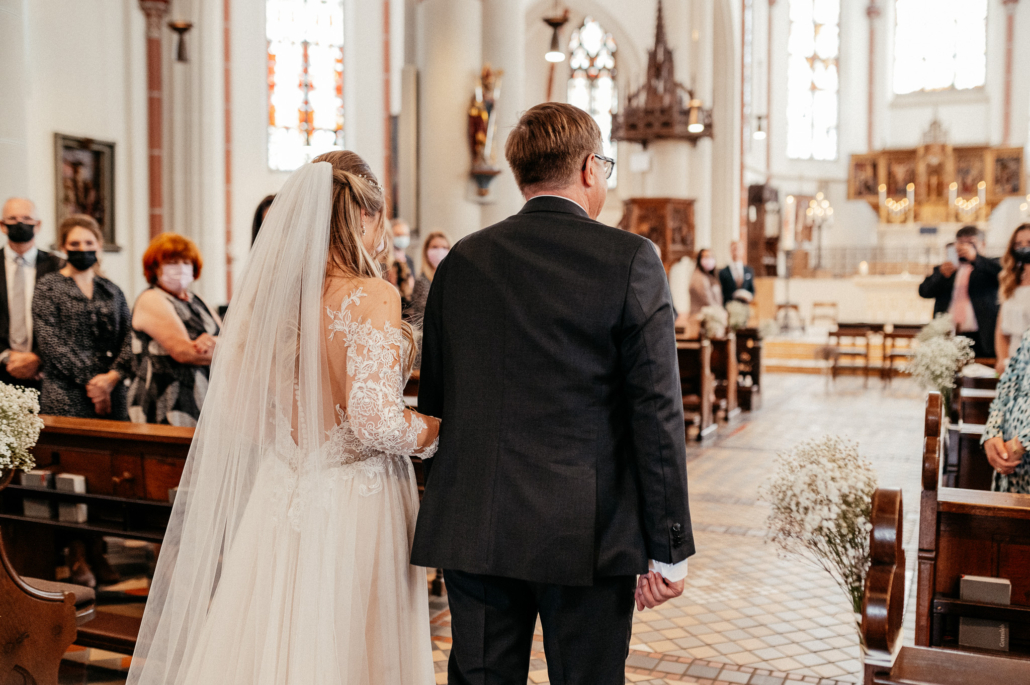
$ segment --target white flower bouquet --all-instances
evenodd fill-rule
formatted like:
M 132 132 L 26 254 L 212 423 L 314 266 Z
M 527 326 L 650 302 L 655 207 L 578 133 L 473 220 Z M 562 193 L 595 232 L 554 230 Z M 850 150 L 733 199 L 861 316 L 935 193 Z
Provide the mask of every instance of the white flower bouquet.
M 0 472 L 19 470 L 30 471 L 35 465 L 35 460 L 31 452 L 45 423 L 39 416 L 39 394 L 36 390 L 0 383 Z
M 707 306 L 700 309 L 701 325 L 701 332 L 704 337 L 710 339 L 717 339 L 725 337 L 728 323 L 728 316 L 727 312 L 724 308 L 717 306 Z
M 775 474 L 761 490 L 761 498 L 770 503 L 772 509 L 768 519 L 769 538 L 787 552 L 814 563 L 829 573 L 850 599 L 855 613 L 861 612 L 865 578 L 870 564 L 869 544 L 871 499 L 876 486 L 876 477 L 869 463 L 859 456 L 857 443 L 828 435 L 800 443 L 791 450 L 777 456 Z
M 949 335 L 933 337 L 921 343 L 914 351 L 912 361 L 906 369 L 923 387 L 939 391 L 946 407 L 950 406 L 950 397 L 955 385 L 955 374 L 963 367 L 974 359 L 972 339 L 962 336 L 955 336 Z
M 736 300 L 732 300 L 726 304 L 725 308 L 728 316 L 728 326 L 731 331 L 737 331 L 746 327 L 750 316 L 750 307 L 746 304 Z
M 924 327 L 917 336 L 917 340 L 921 342 L 925 342 L 935 338 L 952 336 L 954 331 L 954 324 L 950 313 L 940 313 L 928 324 Z

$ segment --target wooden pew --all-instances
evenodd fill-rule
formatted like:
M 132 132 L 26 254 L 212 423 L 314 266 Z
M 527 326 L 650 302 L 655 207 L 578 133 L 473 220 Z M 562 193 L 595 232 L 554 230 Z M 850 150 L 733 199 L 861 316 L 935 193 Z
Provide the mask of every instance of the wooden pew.
M 714 380 L 711 370 L 712 346 L 709 340 L 677 341 L 677 352 L 683 398 L 684 411 L 688 420 L 692 419 L 698 428 L 697 440 L 701 441 L 715 433 L 717 426 L 714 420 L 714 399 L 715 395 Z
M 1030 657 L 1030 496 L 944 487 L 940 485 L 939 469 L 942 452 L 941 427 L 943 412 L 939 393 L 930 393 L 925 417 L 919 541 L 919 557 L 915 644 L 928 647 L 956 647 L 958 617 L 987 618 L 1009 621 L 1011 654 Z M 973 604 L 959 600 L 959 582 L 963 575 L 1007 578 L 1012 584 L 1012 605 L 1003 607 Z M 1030 682 L 1030 665 L 1028 661 L 1026 682 Z
M 758 335 L 757 328 L 744 328 L 736 332 L 736 346 L 738 366 L 738 402 L 743 411 L 756 411 L 761 408 L 761 376 L 762 354 L 762 340 Z M 746 384 L 746 378 L 750 378 L 750 384 Z
M 905 599 L 905 555 L 902 547 L 903 513 L 901 491 L 878 489 L 873 496 L 870 541 L 871 565 L 867 574 L 862 609 L 862 631 L 866 649 L 863 678 L 865 685 L 972 685 L 982 683 L 1021 683 L 1030 681 L 1030 661 L 1005 655 L 934 648 L 923 646 L 901 647 L 901 638 Z M 939 447 L 939 438 L 931 441 L 930 450 Z M 921 588 L 924 579 L 920 573 L 919 582 Z
M 735 334 L 731 332 L 724 338 L 711 340 L 712 349 L 711 368 L 715 382 L 715 391 L 721 414 L 726 421 L 731 421 L 738 417 L 741 411 L 738 402 L 738 366 Z
M 994 471 L 987 459 L 985 450 L 980 444 L 988 417 L 991 402 L 995 399 L 998 379 L 992 378 L 977 378 L 959 377 L 955 393 L 958 397 L 959 420 L 957 434 L 957 462 L 952 467 L 955 475 L 952 483 L 947 483 L 958 488 L 978 490 L 991 490 Z
M 94 616 L 95 593 L 89 588 L 22 577 L 14 570 L 5 552 L 3 539 L 0 535 L 0 683 L 32 683 L 40 685 L 57 685 L 60 659 L 76 638 L 77 626 L 88 623 Z M 0 491 L 10 482 L 13 472 L 0 473 Z

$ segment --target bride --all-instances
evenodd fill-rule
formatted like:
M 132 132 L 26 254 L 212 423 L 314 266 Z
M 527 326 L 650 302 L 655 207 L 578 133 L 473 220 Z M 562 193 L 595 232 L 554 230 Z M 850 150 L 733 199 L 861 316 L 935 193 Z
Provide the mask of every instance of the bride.
M 415 354 L 412 328 L 401 321 L 401 302 L 395 289 L 379 276 L 378 257 L 385 251 L 384 194 L 368 165 L 353 152 L 339 151 L 323 155 L 291 175 L 269 211 L 235 295 L 212 366 L 211 382 L 172 512 L 127 681 L 131 684 L 294 685 L 426 685 L 434 682 L 425 570 L 408 564 L 418 502 L 410 455 L 433 456 L 440 422 L 404 408 L 401 391 Z

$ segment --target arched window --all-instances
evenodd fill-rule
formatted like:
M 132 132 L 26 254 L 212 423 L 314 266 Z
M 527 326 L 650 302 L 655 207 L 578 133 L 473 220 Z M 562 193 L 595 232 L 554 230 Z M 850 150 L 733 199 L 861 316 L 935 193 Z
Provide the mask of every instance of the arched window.
M 896 0 L 895 53 L 893 87 L 896 94 L 953 89 L 962 90 L 984 86 L 986 76 L 986 36 L 987 0 Z
M 791 159 L 836 160 L 838 153 L 838 116 L 839 96 L 838 63 L 840 41 L 839 32 L 840 0 L 789 0 L 790 24 L 788 51 L 787 154 Z
M 322 153 L 343 147 L 343 45 L 344 39 L 343 0 L 266 0 L 266 35 L 268 43 L 268 161 L 270 169 L 292 171 Z
M 617 94 L 615 80 L 615 54 L 617 47 L 612 36 L 593 18 L 587 17 L 581 26 L 573 32 L 569 43 L 571 76 L 568 83 L 567 102 L 586 111 L 594 118 L 601 130 L 604 154 L 616 160 L 617 156 L 616 146 L 610 140 L 613 114 L 617 109 Z M 614 188 L 617 182 L 618 166 L 607 183 L 610 188 Z

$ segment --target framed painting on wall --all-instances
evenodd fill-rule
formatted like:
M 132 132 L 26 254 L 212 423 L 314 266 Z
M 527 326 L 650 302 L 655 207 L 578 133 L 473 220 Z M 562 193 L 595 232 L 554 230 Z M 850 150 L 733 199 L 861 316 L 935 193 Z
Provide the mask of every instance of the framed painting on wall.
M 991 168 L 992 176 L 989 193 L 992 197 L 1017 196 L 1025 194 L 1023 167 L 1023 148 L 1001 148 L 992 151 L 993 163 Z
M 879 175 L 880 164 L 879 155 L 851 155 L 851 167 L 849 177 L 849 194 L 848 199 L 857 199 L 878 198 L 878 189 L 880 184 Z
M 893 198 L 904 198 L 907 194 L 907 188 L 909 184 L 914 184 L 916 179 L 916 163 L 914 151 L 911 155 L 898 155 L 890 157 L 888 162 L 887 187 L 887 196 Z
M 56 168 L 55 173 L 56 220 L 58 226 L 65 217 L 74 214 L 85 214 L 94 218 L 100 226 L 104 237 L 104 251 L 119 251 L 115 238 L 114 193 L 114 143 L 100 141 L 55 133 Z
M 955 150 L 955 167 L 957 190 L 958 197 L 963 198 L 977 197 L 978 191 L 978 184 L 982 181 L 986 181 L 985 150 L 981 148 Z

